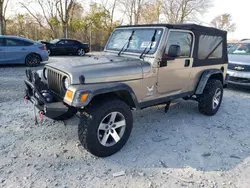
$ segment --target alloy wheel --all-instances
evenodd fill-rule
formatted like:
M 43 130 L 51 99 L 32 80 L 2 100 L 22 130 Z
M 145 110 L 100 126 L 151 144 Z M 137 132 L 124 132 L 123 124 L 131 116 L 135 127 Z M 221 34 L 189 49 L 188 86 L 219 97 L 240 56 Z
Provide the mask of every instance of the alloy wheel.
M 97 134 L 100 144 L 106 147 L 110 147 L 113 146 L 119 142 L 123 136 L 126 128 L 126 121 L 124 116 L 119 112 L 112 112 L 103 118 L 98 128 Z
M 84 49 L 79 49 L 78 52 L 79 57 L 80 56 L 84 56 L 85 54 L 85 53 Z
M 222 93 L 220 88 L 217 88 L 214 95 L 213 100 L 213 109 L 215 109 L 219 106 L 221 99 L 221 95 Z

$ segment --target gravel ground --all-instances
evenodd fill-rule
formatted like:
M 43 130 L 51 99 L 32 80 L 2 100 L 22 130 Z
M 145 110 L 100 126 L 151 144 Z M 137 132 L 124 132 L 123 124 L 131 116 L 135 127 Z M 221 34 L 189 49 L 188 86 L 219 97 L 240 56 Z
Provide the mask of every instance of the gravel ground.
M 174 101 L 168 113 L 164 114 L 164 106 L 153 107 L 140 111 L 134 112 L 134 127 L 129 141 L 121 151 L 109 158 L 97 158 L 86 152 L 78 142 L 77 133 L 78 117 L 74 118 L 65 122 L 56 122 L 46 118 L 36 126 L 34 122 L 32 104 L 25 105 L 22 98 L 24 86 L 23 81 L 25 67 L 21 66 L 0 67 L 0 180 L 0 187 L 17 188 L 22 187 L 35 187 L 39 188 L 52 187 L 70 188 L 79 187 L 93 188 L 110 187 L 132 188 L 183 187 L 249 187 L 250 183 L 250 118 L 249 114 L 250 96 L 250 91 L 241 89 L 233 88 L 226 89 L 222 106 L 217 115 L 210 117 L 199 114 L 196 102 L 179 100 Z M 61 57 L 54 57 L 49 61 L 56 61 Z

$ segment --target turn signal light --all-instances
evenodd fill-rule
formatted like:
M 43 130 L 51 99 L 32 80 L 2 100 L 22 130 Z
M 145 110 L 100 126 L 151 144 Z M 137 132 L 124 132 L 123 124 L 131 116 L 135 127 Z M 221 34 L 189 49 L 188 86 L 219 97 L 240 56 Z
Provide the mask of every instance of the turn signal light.
M 66 95 L 67 98 L 69 99 L 73 99 L 73 92 L 69 90 L 67 90 Z
M 86 93 L 84 94 L 82 94 L 80 98 L 80 102 L 85 102 L 88 97 L 88 94 Z

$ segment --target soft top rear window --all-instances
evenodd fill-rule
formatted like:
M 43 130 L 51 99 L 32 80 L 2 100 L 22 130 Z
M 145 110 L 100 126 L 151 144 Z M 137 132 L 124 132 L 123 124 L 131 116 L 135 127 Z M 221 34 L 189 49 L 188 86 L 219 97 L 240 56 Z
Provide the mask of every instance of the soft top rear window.
M 219 36 L 203 35 L 202 34 L 199 38 L 198 55 L 198 59 L 209 59 L 213 58 L 217 59 L 222 58 L 223 53 L 223 38 Z

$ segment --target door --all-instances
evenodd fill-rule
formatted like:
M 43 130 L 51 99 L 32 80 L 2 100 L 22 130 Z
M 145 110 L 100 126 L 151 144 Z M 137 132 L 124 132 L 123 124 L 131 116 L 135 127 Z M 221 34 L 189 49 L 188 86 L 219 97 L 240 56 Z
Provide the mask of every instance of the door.
M 18 39 L 10 38 L 6 38 L 5 58 L 6 63 L 17 64 L 23 64 L 25 63 L 25 59 L 29 52 L 28 46 L 32 45 L 32 43 Z
M 68 52 L 72 54 L 76 53 L 78 49 L 77 50 L 77 45 L 78 47 L 77 41 L 71 40 L 67 40 L 65 46 L 66 44 L 66 48 Z
M 168 36 L 167 43 L 164 56 L 168 56 L 169 49 L 171 45 L 178 45 L 180 48 L 180 55 L 173 60 L 168 60 L 163 66 L 159 67 L 158 74 L 158 85 L 157 89 L 159 93 L 173 95 L 186 92 L 188 87 L 188 85 L 190 82 L 190 73 L 193 62 L 193 60 L 192 56 L 194 36 L 192 32 L 185 31 L 179 30 L 169 30 L 169 34 Z
M 5 46 L 4 39 L 2 38 L 0 38 L 0 64 L 4 64 L 5 58 Z
M 60 41 L 56 43 L 55 48 L 53 51 L 55 53 L 59 55 L 63 55 L 68 54 L 67 49 L 66 42 L 67 44 L 66 40 L 60 40 Z

